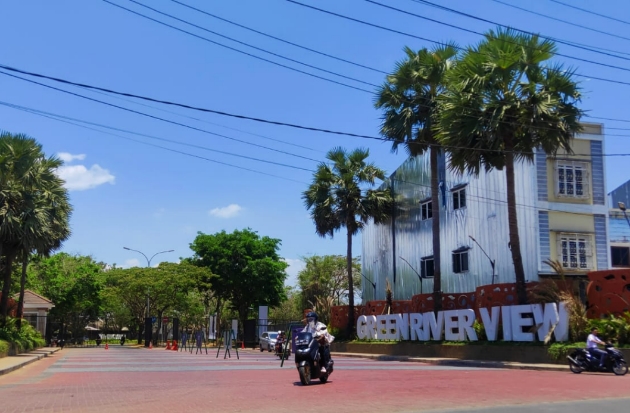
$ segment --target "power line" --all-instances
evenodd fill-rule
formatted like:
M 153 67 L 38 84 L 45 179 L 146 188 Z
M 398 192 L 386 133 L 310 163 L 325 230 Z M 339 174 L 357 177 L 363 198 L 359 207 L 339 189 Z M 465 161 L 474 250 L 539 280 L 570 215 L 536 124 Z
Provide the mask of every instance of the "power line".
M 257 147 L 311 161 L 320 162 L 318 160 L 289 152 L 276 149 L 231 137 L 181 123 L 145 113 L 113 104 L 62 89 L 58 88 L 18 76 L 7 73 L 0 70 L 0 74 L 8 76 L 64 93 L 102 104 L 119 109 L 154 119 L 204 133 L 243 143 L 249 145 Z
M 612 33 L 596 29 L 586 26 L 561 19 L 520 7 L 500 0 L 491 0 L 491 1 L 516 9 L 532 14 L 552 20 L 576 27 L 595 32 L 609 36 L 614 37 L 625 40 L 630 40 L 630 38 L 622 36 Z
M 572 26 L 598 33 L 604 34 L 607 36 L 615 37 L 619 39 L 630 40 L 630 37 L 624 37 L 617 34 L 606 32 L 602 30 L 594 29 L 590 27 L 575 23 L 555 17 L 549 16 L 545 14 L 526 9 L 500 0 L 490 0 L 496 3 L 503 4 L 504 6 L 511 7 L 515 9 L 519 10 L 538 16 L 543 17 L 546 19 L 552 20 Z
M 8 106 L 16 110 L 21 110 L 29 113 L 72 125 L 86 129 L 92 130 L 104 134 L 116 137 L 141 144 L 154 147 L 171 152 L 176 153 L 210 162 L 243 170 L 259 174 L 273 177 L 306 185 L 308 185 L 308 183 L 296 180 L 282 176 L 256 170 L 225 162 L 219 161 L 212 159 L 189 153 L 142 141 L 116 134 L 103 131 L 62 119 L 40 113 L 36 113 L 35 111 L 27 109 L 21 109 L 7 105 Z
M 549 0 L 555 3 L 563 5 L 563 6 L 579 10 L 583 12 L 591 14 L 608 19 L 629 25 L 630 25 L 630 22 L 613 17 L 605 15 L 585 9 L 560 1 L 556 0 Z
M 17 109 L 59 118 L 112 130 L 116 131 L 144 137 L 151 139 L 167 142 L 179 145 L 191 147 L 208 151 L 241 158 L 274 165 L 310 172 L 315 172 L 315 170 L 287 164 L 244 155 L 226 151 L 219 150 L 207 147 L 169 139 L 156 136 L 128 130 L 106 125 L 74 118 L 62 115 L 52 113 L 32 108 L 29 108 L 6 102 L 0 101 L 0 105 L 11 107 Z
M 235 22 L 195 7 L 189 5 L 177 0 L 170 0 L 175 3 L 203 14 L 247 30 L 261 35 L 311 52 L 333 59 L 382 74 L 389 74 L 385 71 L 381 70 L 345 59 L 292 42 L 249 27 Z
M 302 3 L 294 0 L 285 0 L 291 3 L 307 8 L 315 10 L 347 20 L 394 33 L 440 45 L 444 45 L 447 43 L 434 40 L 393 29 L 383 26 L 347 16 Z M 630 82 L 626 82 L 613 79 L 609 79 L 587 75 L 575 73 L 573 75 L 590 79 L 630 86 Z M 454 46 L 456 48 L 460 50 L 466 50 L 465 48 Z M 621 69 L 630 71 L 630 69 L 621 68 Z
M 153 18 L 109 1 L 110 0 L 101 0 L 106 3 L 124 10 L 128 12 L 170 28 L 208 42 L 248 56 L 260 60 L 294 71 L 313 77 L 356 90 L 372 94 L 372 91 L 327 78 L 311 73 L 285 65 L 223 44 L 177 27 Z M 309 67 L 362 83 L 365 83 L 371 86 L 376 86 L 369 83 L 330 71 L 292 59 L 265 50 L 228 37 L 209 30 L 161 12 L 144 5 L 133 0 L 128 0 L 161 14 L 166 15 L 172 18 L 219 36 L 227 38 L 238 43 L 244 44 L 250 47 L 281 58 L 301 64 L 305 66 Z
M 325 153 L 323 151 L 306 146 L 283 140 L 256 133 L 251 132 L 240 129 L 209 121 L 199 118 L 164 109 L 123 98 L 119 96 L 109 94 L 97 90 L 82 88 L 84 90 L 126 102 L 145 107 L 166 113 L 212 125 L 227 129 L 262 138 L 268 140 L 316 152 L 321 153 Z M 622 128 L 607 128 L 610 129 L 624 129 Z M 625 129 L 630 131 L 630 128 Z
M 106 92 L 118 95 L 137 98 L 139 99 L 181 107 L 193 110 L 264 123 L 304 130 L 308 130 L 330 134 L 346 136 L 390 142 L 392 140 L 384 138 L 347 132 L 331 130 L 282 122 L 236 114 L 210 109 L 193 106 L 175 102 L 161 100 L 144 96 L 132 94 L 70 81 L 45 75 L 34 73 L 0 64 L 0 68 L 7 70 L 62 83 Z M 319 162 L 318 160 L 244 141 L 211 132 L 183 124 L 105 102 L 51 86 L 4 72 L 0 70 L 0 73 L 12 77 L 65 93 L 121 109 L 127 111 L 181 126 L 213 135 L 237 141 L 293 156 L 313 161 Z M 440 146 L 446 149 L 459 149 L 480 150 L 482 149 L 451 146 Z M 605 136 L 630 137 L 630 135 L 616 134 L 608 134 Z M 606 154 L 606 156 L 626 156 L 626 154 Z M 508 151 L 498 149 L 486 151 L 493 151 L 507 153 Z M 538 128 L 536 129 L 546 130 L 550 128 Z
M 505 25 L 480 17 L 476 16 L 450 8 L 425 0 L 410 0 L 417 3 L 422 4 L 452 13 L 470 18 L 476 20 L 517 31 L 534 36 L 538 34 L 531 32 Z M 620 56 L 597 50 L 591 46 L 578 45 L 573 42 L 557 38 L 541 35 L 537 35 L 542 38 L 572 47 L 588 51 L 621 59 L 627 59 Z M 630 71 L 630 69 L 606 64 L 599 62 L 588 60 L 558 53 L 554 54 L 571 59 L 622 70 Z

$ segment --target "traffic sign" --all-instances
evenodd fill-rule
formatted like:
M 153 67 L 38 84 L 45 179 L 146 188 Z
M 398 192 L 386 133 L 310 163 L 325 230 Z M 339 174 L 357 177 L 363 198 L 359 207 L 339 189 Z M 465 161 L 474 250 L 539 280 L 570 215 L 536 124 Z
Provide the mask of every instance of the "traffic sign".
M 152 323 L 155 323 L 156 321 L 156 317 L 152 317 Z
M 168 317 L 163 317 L 163 323 L 168 323 L 169 319 Z

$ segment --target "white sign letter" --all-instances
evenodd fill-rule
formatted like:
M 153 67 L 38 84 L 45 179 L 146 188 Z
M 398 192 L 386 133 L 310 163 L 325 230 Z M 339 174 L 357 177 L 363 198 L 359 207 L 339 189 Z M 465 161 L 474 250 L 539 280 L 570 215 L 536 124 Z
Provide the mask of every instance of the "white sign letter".
M 465 341 L 467 338 L 471 341 L 477 341 L 478 339 L 477 335 L 473 327 L 475 316 L 474 310 L 470 309 L 466 309 L 464 310 L 458 310 L 458 323 L 459 337 L 461 341 Z
M 359 339 L 364 339 L 368 338 L 367 319 L 366 315 L 362 315 L 358 317 L 357 324 L 357 335 Z
M 482 321 L 488 341 L 496 341 L 498 332 L 499 316 L 500 307 L 492 307 L 491 310 L 492 315 L 490 316 L 488 309 L 483 307 L 478 309 L 479 310 Z
M 519 305 L 511 307 L 512 336 L 514 341 L 520 341 L 529 342 L 534 341 L 534 334 L 530 332 L 523 332 L 523 327 L 530 327 L 534 325 L 534 321 L 533 318 L 526 318 L 522 316 L 528 313 L 532 313 L 532 305 Z
M 556 304 L 554 303 L 546 303 L 544 307 L 544 313 L 542 304 L 532 304 L 532 309 L 534 317 L 534 323 L 538 327 L 537 332 L 539 341 L 544 341 L 546 336 L 555 328 L 559 320 Z
M 503 332 L 503 341 L 513 341 L 512 335 L 511 318 L 511 307 L 507 306 L 502 306 L 501 309 L 502 328 Z
M 558 311 L 559 321 L 556 326 L 554 333 L 555 339 L 559 342 L 568 341 L 569 337 L 569 317 L 565 302 L 559 303 Z
M 450 310 L 444 312 L 444 336 L 445 340 L 450 341 L 456 341 L 460 340 L 460 332 L 458 328 L 459 324 L 457 319 L 458 315 L 458 310 Z
M 429 341 L 428 330 L 423 330 L 423 315 L 419 313 L 411 313 L 410 318 L 411 340 Z
M 442 340 L 442 334 L 444 323 L 444 313 L 440 311 L 437 315 L 437 320 L 434 312 L 427 312 L 423 314 L 423 329 L 428 333 L 430 329 L 432 340 L 438 341 Z

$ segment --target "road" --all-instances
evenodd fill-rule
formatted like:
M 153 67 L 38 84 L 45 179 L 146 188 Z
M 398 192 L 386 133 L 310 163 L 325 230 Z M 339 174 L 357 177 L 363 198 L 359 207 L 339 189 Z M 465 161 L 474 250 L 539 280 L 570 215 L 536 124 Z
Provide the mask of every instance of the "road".
M 181 412 L 185 411 L 212 412 L 306 413 L 313 412 L 349 413 L 447 411 L 534 412 L 626 412 L 630 410 L 630 376 L 618 377 L 608 374 L 573 374 L 569 372 L 554 372 L 446 367 L 409 362 L 383 361 L 336 357 L 335 370 L 328 383 L 305 387 L 300 384 L 297 372 L 291 360 L 281 369 L 279 360 L 269 353 L 249 350 L 239 352 L 240 360 L 232 350 L 232 358 L 216 357 L 216 350 L 201 354 L 111 346 L 108 351 L 102 348 L 65 349 L 52 356 L 0 377 L 0 413 L 32 412 Z

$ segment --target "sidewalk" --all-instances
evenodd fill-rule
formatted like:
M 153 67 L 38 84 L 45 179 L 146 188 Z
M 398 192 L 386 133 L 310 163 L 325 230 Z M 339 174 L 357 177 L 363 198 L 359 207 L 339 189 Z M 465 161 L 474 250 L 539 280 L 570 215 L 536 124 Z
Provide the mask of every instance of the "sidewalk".
M 60 347 L 44 347 L 27 353 L 23 353 L 16 356 L 11 356 L 0 358 L 0 375 L 3 375 L 18 369 L 33 362 L 48 356 L 60 350 Z
M 395 361 L 416 362 L 436 365 L 460 367 L 483 368 L 519 369 L 526 370 L 549 371 L 569 371 L 568 365 L 558 364 L 531 364 L 512 362 L 482 361 L 476 360 L 465 360 L 450 358 L 428 358 L 401 356 L 396 356 L 372 354 L 337 352 L 331 352 L 332 356 L 338 356 L 362 358 L 384 361 Z

